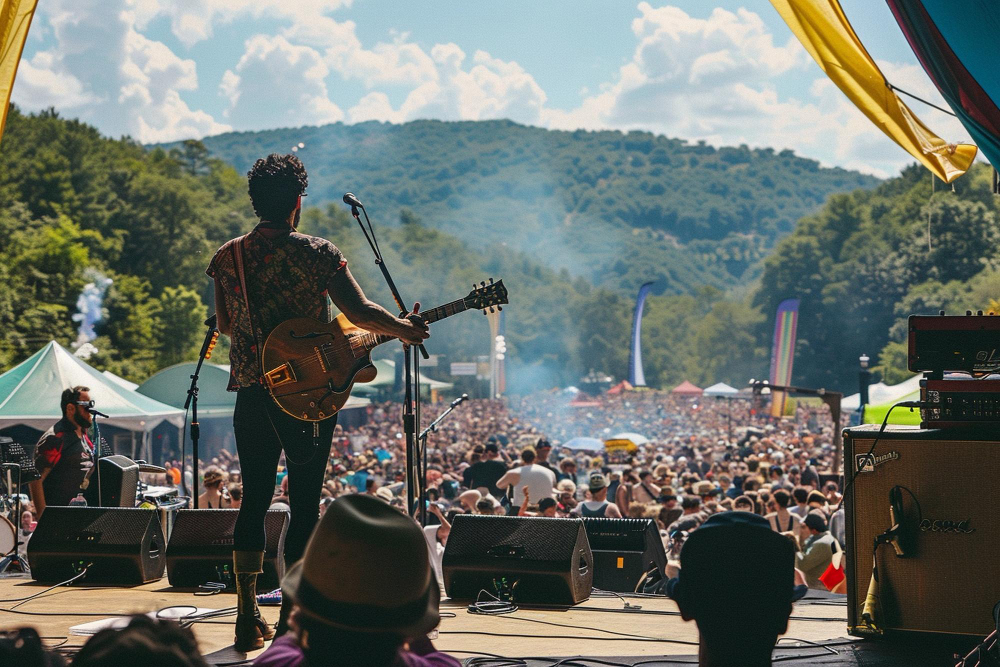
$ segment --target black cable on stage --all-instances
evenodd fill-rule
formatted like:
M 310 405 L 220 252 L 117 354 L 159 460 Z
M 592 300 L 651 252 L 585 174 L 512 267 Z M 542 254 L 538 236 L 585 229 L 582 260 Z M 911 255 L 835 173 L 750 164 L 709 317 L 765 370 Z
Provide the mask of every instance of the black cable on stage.
M 699 643 L 687 640 L 670 640 L 603 629 L 577 625 L 568 625 L 537 619 L 515 616 L 503 616 L 504 619 L 530 622 L 557 627 L 573 629 L 586 630 L 594 632 L 601 632 L 613 635 L 646 641 L 664 641 L 679 644 L 697 646 Z
M 438 634 L 461 634 L 503 637 L 528 638 L 580 640 L 619 641 L 642 642 L 667 643 L 673 643 L 685 645 L 691 645 L 690 641 L 654 638 L 628 637 L 596 637 L 572 635 L 528 635 L 521 633 L 499 633 L 484 631 L 442 631 Z
M 891 406 L 888 410 L 868 452 L 864 455 L 863 461 L 869 461 L 880 439 L 887 427 L 889 418 L 893 410 L 904 402 L 900 402 Z M 854 482 L 861 471 L 855 471 L 845 486 L 841 499 L 834 513 L 841 509 L 846 499 L 848 490 L 852 488 Z
M 518 606 L 511 601 L 502 600 L 484 589 L 481 589 L 477 597 L 476 601 L 468 605 L 467 610 L 469 614 L 484 615 L 489 615 L 493 616 L 512 613 L 518 611 Z M 494 599 L 491 601 L 482 601 L 480 597 L 484 594 Z
M 18 604 L 6 611 L 11 611 L 31 600 L 32 600 L 46 593 L 62 586 L 68 585 L 85 576 L 87 572 L 87 568 L 85 568 L 73 577 L 67 580 L 49 587 L 39 592 L 21 599 L 11 600 L 0 600 L 0 602 L 17 602 Z

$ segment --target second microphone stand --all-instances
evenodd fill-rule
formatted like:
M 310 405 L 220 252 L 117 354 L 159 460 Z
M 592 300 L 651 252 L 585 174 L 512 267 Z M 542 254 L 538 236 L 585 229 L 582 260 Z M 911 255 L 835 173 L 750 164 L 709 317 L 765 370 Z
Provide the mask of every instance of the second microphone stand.
M 468 398 L 468 394 L 463 394 L 462 396 L 452 401 L 448 408 L 436 418 L 419 434 L 420 450 L 418 461 L 422 467 L 422 473 L 420 477 L 420 488 L 419 497 L 420 519 L 421 525 L 426 526 L 427 522 L 428 497 L 427 490 L 427 439 L 429 434 L 437 431 L 438 425 L 448 417 L 452 411 Z
M 419 356 L 412 354 L 410 346 L 404 344 L 404 394 L 403 423 L 406 442 L 406 466 L 407 508 L 409 516 L 414 516 L 418 499 L 416 492 L 419 488 L 420 463 L 418 455 L 416 430 L 420 420 L 420 391 Z M 398 309 L 403 317 L 410 311 L 405 305 L 386 266 L 366 210 L 359 200 L 351 192 L 344 195 L 344 202 L 351 206 L 351 214 L 358 222 L 375 257 L 375 261 L 381 272 L 391 292 Z M 422 344 L 417 347 L 425 359 L 430 357 Z M 360 222 L 359 209 L 364 213 L 365 223 Z M 422 506 L 422 511 L 425 518 L 426 508 Z

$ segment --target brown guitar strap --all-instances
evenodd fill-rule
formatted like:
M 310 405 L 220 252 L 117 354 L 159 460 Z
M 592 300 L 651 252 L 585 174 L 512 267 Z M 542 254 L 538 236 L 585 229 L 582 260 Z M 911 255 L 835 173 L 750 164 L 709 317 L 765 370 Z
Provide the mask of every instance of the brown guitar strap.
M 242 291 L 249 324 L 251 329 L 257 354 L 258 368 L 258 380 L 263 384 L 262 350 L 257 335 L 257 330 L 253 323 L 252 312 L 245 277 L 243 254 L 243 245 L 248 235 L 244 235 L 234 240 L 233 244 L 234 264 L 239 278 Z

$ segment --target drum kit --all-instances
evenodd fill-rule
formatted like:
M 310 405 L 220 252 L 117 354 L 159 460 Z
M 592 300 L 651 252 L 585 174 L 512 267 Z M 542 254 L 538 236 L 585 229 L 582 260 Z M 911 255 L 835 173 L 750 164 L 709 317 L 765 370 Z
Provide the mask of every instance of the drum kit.
M 20 490 L 23 485 L 40 478 L 31 458 L 20 444 L 8 437 L 0 437 L 0 501 L 0 557 L 0 573 L 12 571 L 19 572 L 26 572 L 26 566 L 22 559 L 20 535 L 21 507 L 28 499 Z

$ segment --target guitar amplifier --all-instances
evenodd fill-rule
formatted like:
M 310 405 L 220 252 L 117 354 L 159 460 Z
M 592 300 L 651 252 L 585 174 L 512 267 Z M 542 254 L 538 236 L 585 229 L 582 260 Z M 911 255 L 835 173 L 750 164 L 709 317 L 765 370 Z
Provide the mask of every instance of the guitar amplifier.
M 987 636 L 994 628 L 992 608 L 1000 599 L 1000 523 L 996 519 L 996 509 L 1000 504 L 1000 443 L 996 429 L 929 430 L 889 425 L 868 457 L 879 428 L 873 424 L 844 430 L 845 469 L 848 479 L 855 478 L 845 497 L 849 633 L 865 637 L 875 634 L 922 633 Z M 898 521 L 902 532 L 894 538 L 895 543 L 874 547 L 878 571 L 878 604 L 873 608 L 875 623 L 866 623 L 864 607 L 872 585 L 874 542 Z M 904 556 L 896 556 L 896 545 L 903 548 Z M 890 516 L 890 505 L 895 503 L 894 518 Z
M 663 578 L 667 559 L 661 538 L 655 521 L 648 519 L 606 518 L 582 518 L 594 559 L 594 570 L 593 585 L 596 589 L 617 592 L 634 592 L 644 574 L 655 568 Z
M 921 381 L 921 401 L 929 404 L 921 409 L 921 428 L 941 428 L 964 427 L 977 424 L 982 425 L 1000 422 L 1000 379 L 949 379 L 925 379 Z

